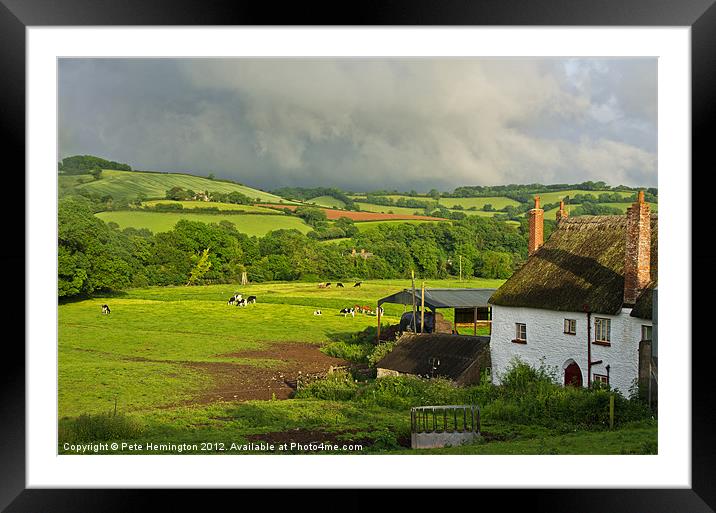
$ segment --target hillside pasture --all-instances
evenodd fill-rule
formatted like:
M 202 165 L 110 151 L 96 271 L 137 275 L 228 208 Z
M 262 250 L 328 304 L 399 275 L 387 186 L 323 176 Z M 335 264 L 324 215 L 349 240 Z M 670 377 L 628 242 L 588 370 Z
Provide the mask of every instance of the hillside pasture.
M 282 215 L 274 209 L 250 205 L 216 202 L 194 201 L 179 201 L 173 200 L 159 199 L 142 202 L 143 206 L 153 207 L 159 204 L 166 205 L 180 205 L 187 210 L 212 208 L 216 208 L 220 210 L 233 211 L 239 211 L 253 213 L 261 213 L 269 215 Z
M 314 204 L 322 207 L 331 208 L 336 208 L 340 209 L 345 207 L 345 203 L 338 199 L 331 196 L 319 196 L 307 200 L 307 203 Z
M 633 196 L 634 192 L 601 191 L 596 191 L 572 189 L 572 190 L 545 192 L 536 193 L 531 195 L 534 196 L 539 195 L 542 204 L 553 203 L 558 202 L 568 196 L 571 198 L 578 194 L 588 195 L 594 197 L 596 200 L 600 194 L 607 193 L 616 193 L 623 197 Z M 625 205 L 629 205 L 628 203 L 624 203 Z
M 300 218 L 282 215 L 268 214 L 216 214 L 160 212 L 134 211 L 108 211 L 95 214 L 105 222 L 116 222 L 121 229 L 129 227 L 138 228 L 146 228 L 155 233 L 170 231 L 178 221 L 182 219 L 207 223 L 218 223 L 222 221 L 227 221 L 235 225 L 237 230 L 250 236 L 263 236 L 270 231 L 281 229 L 295 229 L 307 234 L 312 228 L 303 222 Z
M 176 187 L 197 191 L 219 192 L 223 193 L 238 192 L 244 194 L 253 200 L 259 199 L 259 201 L 292 203 L 277 196 L 257 189 L 234 183 L 210 179 L 187 174 L 171 173 L 159 173 L 131 171 L 103 170 L 101 179 L 77 185 L 77 189 L 90 191 L 101 196 L 110 195 L 115 199 L 123 199 L 132 200 L 142 196 L 148 199 L 157 199 L 164 198 L 167 190 Z
M 389 214 L 370 212 L 363 212 L 347 211 L 324 208 L 321 208 L 326 214 L 327 219 L 333 221 L 343 217 L 350 219 L 356 222 L 365 221 L 397 220 L 438 221 L 443 221 L 444 219 L 438 217 L 407 214 Z M 278 209 L 287 209 L 294 211 L 299 207 L 290 205 L 264 204 L 259 204 L 258 206 L 272 207 Z
M 468 213 L 467 209 L 475 206 L 480 211 L 486 204 L 490 204 L 496 210 L 500 210 L 507 206 L 518 206 L 519 202 L 506 197 L 465 197 L 461 198 L 446 197 L 440 198 L 439 203 L 447 208 L 451 208 L 456 205 L 462 206 L 464 210 Z
M 373 221 L 357 222 L 356 226 L 360 232 L 363 232 L 378 226 L 382 225 L 412 224 L 416 225 L 429 222 L 451 222 L 446 220 L 434 221 L 410 220 L 383 220 L 381 221 Z

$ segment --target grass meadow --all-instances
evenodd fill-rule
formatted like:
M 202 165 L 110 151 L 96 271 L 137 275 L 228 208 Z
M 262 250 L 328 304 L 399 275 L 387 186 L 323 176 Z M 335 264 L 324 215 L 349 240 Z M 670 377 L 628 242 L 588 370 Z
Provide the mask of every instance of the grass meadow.
M 234 183 L 200 177 L 186 174 L 170 173 L 155 173 L 135 171 L 103 170 L 101 179 L 96 181 L 89 181 L 75 186 L 80 190 L 87 190 L 101 195 L 110 195 L 116 199 L 134 199 L 142 195 L 146 198 L 164 198 L 167 190 L 176 186 L 197 191 L 204 191 L 228 193 L 236 191 L 246 195 L 253 200 L 257 198 L 263 202 L 277 202 L 292 203 L 275 195 L 256 189 Z
M 221 221 L 227 221 L 233 223 L 238 231 L 245 233 L 250 236 L 263 236 L 270 231 L 280 229 L 296 229 L 305 234 L 313 229 L 299 218 L 273 214 L 209 214 L 185 212 L 112 211 L 106 211 L 95 214 L 105 222 L 116 222 L 122 230 L 127 227 L 146 228 L 155 233 L 168 231 L 172 229 L 177 222 L 182 219 L 207 223 L 217 223 Z
M 482 430 L 490 435 L 468 446 L 418 451 L 405 448 L 409 433 L 409 406 L 398 400 L 400 382 L 371 388 L 389 394 L 387 400 L 332 400 L 300 395 L 286 400 L 277 381 L 290 374 L 297 379 L 318 369 L 317 360 L 324 368 L 341 361 L 330 356 L 330 347 L 352 347 L 358 333 L 377 324 L 375 316 L 343 317 L 338 309 L 356 304 L 375 305 L 378 299 L 410 286 L 409 280 L 364 281 L 361 287 L 353 287 L 354 282 L 344 282 L 345 288 L 319 289 L 315 283 L 269 283 L 265 284 L 159 287 L 130 290 L 110 296 L 63 303 L 58 308 L 59 453 L 69 453 L 64 444 L 114 440 L 162 443 L 217 444 L 281 441 L 288 437 L 337 443 L 351 441 L 363 446 L 359 453 L 522 454 L 585 453 L 606 454 L 642 453 L 652 451 L 656 444 L 656 423 L 628 424 L 613 432 L 573 432 L 506 421 L 485 411 Z M 503 280 L 427 280 L 426 287 L 464 287 L 497 288 Z M 258 303 L 242 308 L 227 305 L 227 299 L 236 292 L 257 296 Z M 405 307 L 386 303 L 383 327 L 397 322 Z M 100 314 L 104 302 L 111 306 L 111 315 Z M 255 452 L 241 448 L 223 454 Z M 186 452 L 207 453 L 199 449 L 190 449 Z M 442 311 L 449 320 L 453 312 Z M 319 308 L 324 315 L 312 315 Z

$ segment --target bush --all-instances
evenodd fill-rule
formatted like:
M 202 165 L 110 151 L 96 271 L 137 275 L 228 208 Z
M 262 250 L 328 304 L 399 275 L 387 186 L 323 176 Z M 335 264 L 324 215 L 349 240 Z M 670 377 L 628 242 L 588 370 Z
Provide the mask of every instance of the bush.
M 336 371 L 324 378 L 312 382 L 296 391 L 295 398 L 313 398 L 327 400 L 347 401 L 355 398 L 358 386 L 347 371 Z
M 134 418 L 121 413 L 117 414 L 104 413 L 102 414 L 83 414 L 76 418 L 61 422 L 59 428 L 59 441 L 72 443 L 79 442 L 86 442 L 133 439 L 141 435 L 144 427 Z

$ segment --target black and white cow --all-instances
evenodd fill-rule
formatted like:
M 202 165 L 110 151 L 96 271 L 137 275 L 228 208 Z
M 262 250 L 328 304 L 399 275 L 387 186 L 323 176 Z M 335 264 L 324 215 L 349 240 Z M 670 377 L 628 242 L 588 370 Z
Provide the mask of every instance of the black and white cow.
M 102 308 L 102 314 L 109 314 L 112 312 L 107 304 L 103 304 L 101 308 Z
M 242 295 L 237 293 L 236 293 L 228 300 L 227 304 L 230 305 L 234 305 L 239 301 L 242 299 Z
M 246 300 L 247 304 L 254 303 L 256 303 L 257 297 L 254 295 L 250 295 L 252 296 L 248 296 L 248 297 Z
M 245 298 L 241 298 L 236 301 L 235 304 L 238 307 L 245 307 L 247 304 L 247 299 Z
M 355 308 L 345 308 L 341 309 L 340 312 L 338 312 L 344 315 L 344 317 L 347 317 L 347 315 L 352 315 L 350 316 L 355 317 Z
M 315 310 L 313 314 L 314 316 L 318 315 L 318 316 L 322 315 L 322 313 L 320 309 L 319 310 Z
M 362 283 L 362 281 L 358 281 L 360 282 L 356 282 L 354 285 L 354 287 L 360 287 Z
M 336 287 L 344 288 L 344 285 L 343 284 L 339 282 L 339 283 L 336 284 Z

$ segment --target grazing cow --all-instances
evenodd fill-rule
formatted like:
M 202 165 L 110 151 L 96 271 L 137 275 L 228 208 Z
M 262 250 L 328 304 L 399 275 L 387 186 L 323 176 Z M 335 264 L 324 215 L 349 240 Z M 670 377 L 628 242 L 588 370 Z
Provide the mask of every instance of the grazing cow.
M 102 308 L 102 314 L 110 314 L 110 312 L 111 312 L 109 307 L 107 304 L 103 304 L 101 308 Z
M 362 307 L 359 305 L 357 304 L 353 306 L 353 308 L 356 312 L 357 313 L 362 313 Z
M 350 314 L 353 317 L 355 317 L 355 308 L 342 308 L 339 313 L 343 314 L 345 318 L 346 316 Z
M 368 314 L 372 313 L 372 310 L 370 306 L 367 306 L 365 305 L 361 307 L 361 309 L 364 314 Z
M 318 288 L 325 288 L 326 286 L 326 284 L 322 282 L 323 283 L 319 283 L 318 286 Z
M 314 316 L 318 315 L 318 316 L 322 315 L 322 314 L 321 310 L 315 310 L 313 314 Z
M 356 282 L 354 285 L 354 287 L 360 287 L 362 283 L 362 281 L 358 281 L 360 282 Z
M 237 293 L 231 297 L 227 303 L 229 305 L 234 305 L 234 304 L 242 299 L 242 295 Z
M 245 307 L 247 304 L 247 300 L 246 298 L 242 298 L 238 300 L 235 303 L 237 307 Z
M 331 284 L 331 282 L 327 282 L 329 283 L 326 283 L 325 287 L 328 288 L 330 288 Z
M 339 282 L 336 286 L 339 287 L 344 288 L 344 285 L 343 284 Z
M 257 303 L 256 302 L 257 297 L 254 295 L 250 295 L 252 296 L 248 296 L 248 297 L 246 300 L 247 304 L 253 303 Z
M 384 310 L 382 306 L 378 306 L 376 310 L 376 313 L 379 313 L 381 316 L 384 315 Z

